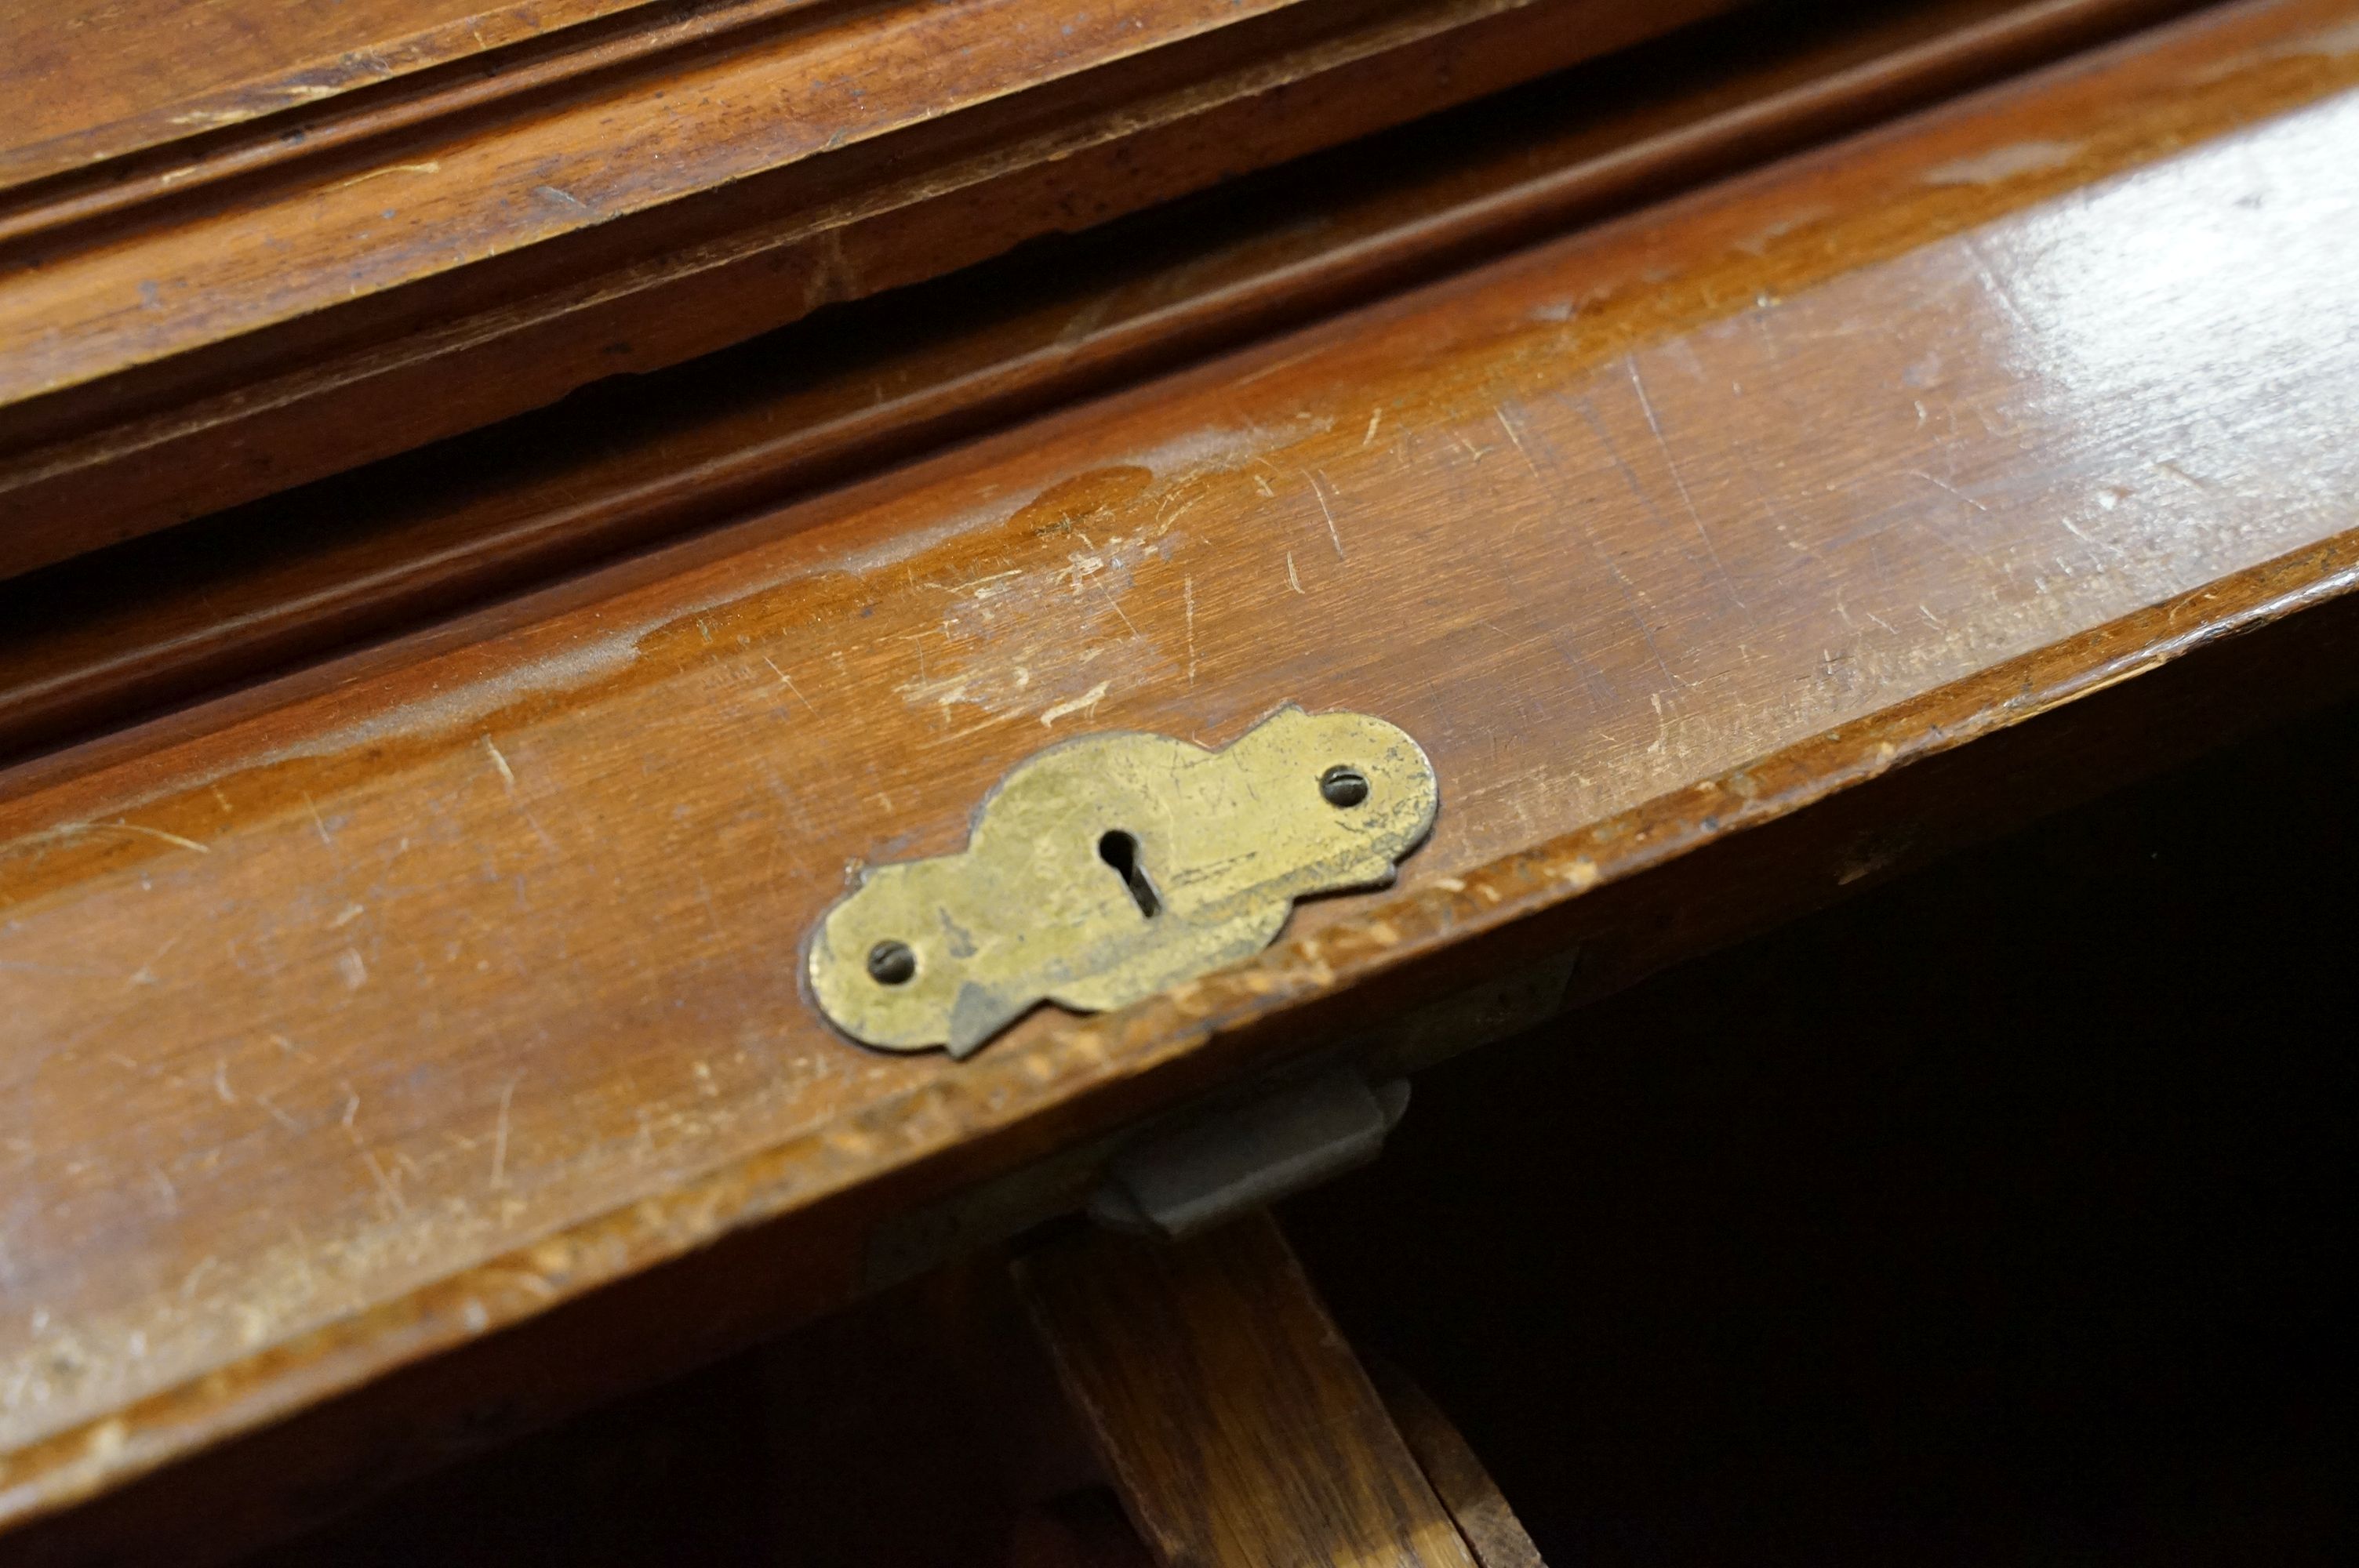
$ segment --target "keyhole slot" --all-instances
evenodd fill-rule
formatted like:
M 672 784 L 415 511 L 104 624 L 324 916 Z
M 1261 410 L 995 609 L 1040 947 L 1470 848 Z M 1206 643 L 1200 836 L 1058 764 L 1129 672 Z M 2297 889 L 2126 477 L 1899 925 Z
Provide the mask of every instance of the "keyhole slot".
M 1159 899 L 1138 858 L 1138 842 L 1135 836 L 1124 830 L 1116 829 L 1103 834 L 1098 845 L 1099 857 L 1120 875 L 1143 916 L 1153 918 L 1159 912 Z

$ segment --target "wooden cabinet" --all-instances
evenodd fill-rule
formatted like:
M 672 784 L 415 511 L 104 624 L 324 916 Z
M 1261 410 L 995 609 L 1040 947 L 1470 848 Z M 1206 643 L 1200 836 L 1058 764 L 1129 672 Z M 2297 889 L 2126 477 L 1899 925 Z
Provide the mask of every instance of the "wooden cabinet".
M 1014 3 L 846 8 L 534 5 L 464 19 L 389 3 L 253 29 L 144 76 L 57 39 L 120 26 L 154 54 L 162 11 L 19 17 L 5 73 L 45 97 L 0 157 L 0 980 L 1 1505 L 25 1552 L 228 1555 L 484 1446 L 764 1342 L 1078 1208 L 1127 1140 L 1319 1065 L 1393 1076 L 1530 1022 L 1536 997 L 1582 1003 L 2347 691 L 2359 297 L 2347 252 L 2359 71 L 2348 0 L 1727 6 L 1303 5 L 1058 15 Z M 832 1031 L 803 991 L 800 944 L 860 868 L 958 849 L 975 802 L 1019 760 L 1071 735 L 1119 728 L 1223 745 L 1285 702 L 1385 718 L 1433 759 L 1441 813 L 1393 888 L 1306 903 L 1263 955 L 1102 1017 L 1039 1011 L 970 1060 L 868 1053 Z

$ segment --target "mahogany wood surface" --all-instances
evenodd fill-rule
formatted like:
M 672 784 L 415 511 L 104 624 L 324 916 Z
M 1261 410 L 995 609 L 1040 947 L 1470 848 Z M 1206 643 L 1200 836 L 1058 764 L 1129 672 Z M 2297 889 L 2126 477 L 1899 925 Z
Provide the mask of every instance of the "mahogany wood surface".
M 0 80 L 5 81 L 15 111 L 0 132 L 0 190 L 171 143 L 180 143 L 380 83 L 399 75 L 510 45 L 614 11 L 646 7 L 646 0 L 529 0 L 495 6 L 474 0 L 345 0 L 327 6 L 256 4 L 250 0 L 59 0 L 52 4 L 12 4 L 0 12 Z
M 1615 0 L 1126 0 L 1081 12 L 1035 0 L 862 6 L 743 0 L 674 26 L 669 7 L 647 12 L 667 47 L 625 50 L 593 28 L 586 58 L 526 61 L 506 92 L 462 71 L 377 127 L 277 126 L 262 165 L 208 181 L 205 157 L 158 173 L 152 200 L 97 211 L 78 189 L 21 195 L 0 239 L 0 575 L 26 569 L 549 403 L 597 378 L 666 366 L 792 320 L 821 305 L 941 274 L 1044 232 L 1077 228 L 1494 90 L 1723 8 L 1734 0 L 1678 0 L 1641 8 Z M 331 101 L 319 115 L 376 114 Z
M 2093 714 L 2227 632 L 2313 622 L 2359 573 L 2349 427 L 2359 410 L 2359 284 L 2344 256 L 2359 123 L 2359 9 L 2321 0 L 2244 5 L 495 612 L 7 773 L 0 810 L 0 1158 L 5 1161 L 0 1498 L 21 1519 L 471 1341 L 501 1356 L 419 1365 L 419 1409 L 509 1360 L 553 1387 L 848 1296 L 874 1220 L 1113 1126 L 1393 1008 L 1470 943 L 1657 884 L 1689 854 L 1929 757 L 1980 754 L 2025 721 L 2087 697 Z M 831 1035 L 798 991 L 796 946 L 853 862 L 951 849 L 987 784 L 1039 745 L 1087 729 L 1143 728 L 1220 742 L 1286 699 L 1378 712 L 1418 735 L 1442 772 L 1442 819 L 1394 892 L 1308 907 L 1263 959 L 1103 1020 L 1038 1016 L 968 1063 L 868 1054 Z M 1636 943 L 1668 957 L 1726 911 L 1695 901 L 1656 912 Z M 558 1350 L 493 1332 L 548 1312 L 592 1327 Z M 616 1300 L 666 1303 L 663 1331 L 596 1314 Z M 352 1433 L 294 1458 L 369 1462 Z M 1792 883 L 1797 862 L 1760 861 L 1755 885 Z
M 1935 0 L 1930 5 L 1756 8 L 1541 84 L 1266 177 L 1245 200 L 1135 219 L 1064 248 L 850 306 L 719 356 L 612 384 L 565 406 L 176 529 L 165 536 L 0 584 L 0 759 L 368 637 L 608 552 L 776 501 L 1063 396 L 1154 369 L 1619 204 L 2053 57 L 2156 15 L 2154 0 Z
M 1042 1249 L 1017 1264 L 1018 1276 L 1060 1380 L 1145 1541 L 1162 1568 L 1320 1568 L 1343 1562 L 1375 1568 L 1477 1568 L 1476 1562 L 1272 1218 L 1259 1214 L 1179 1245 L 1087 1233 Z

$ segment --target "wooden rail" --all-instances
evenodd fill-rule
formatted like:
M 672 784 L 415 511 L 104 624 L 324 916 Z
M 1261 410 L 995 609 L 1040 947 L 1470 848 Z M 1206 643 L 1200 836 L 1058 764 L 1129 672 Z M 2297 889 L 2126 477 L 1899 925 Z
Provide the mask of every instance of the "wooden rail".
M 168 142 L 91 168 L 49 173 L 1 199 L 0 575 L 19 571 L 544 405 L 599 378 L 668 365 L 788 322 L 821 306 L 941 274 L 1046 232 L 1073 229 L 1506 85 L 1724 8 L 1732 0 L 1122 0 L 1082 13 L 1037 0 L 870 5 L 738 0 L 714 7 L 638 6 L 368 90 L 342 91 L 241 125 L 235 136 Z M 47 57 L 9 48 L 39 16 L 0 27 L 0 70 L 32 77 Z

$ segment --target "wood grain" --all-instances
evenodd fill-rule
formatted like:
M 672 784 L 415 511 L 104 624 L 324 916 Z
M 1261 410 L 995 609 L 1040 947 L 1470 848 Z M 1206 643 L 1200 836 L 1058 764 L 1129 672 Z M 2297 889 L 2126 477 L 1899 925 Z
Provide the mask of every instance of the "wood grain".
M 82 734 L 630 547 L 883 465 L 1045 405 L 1210 351 L 1586 217 L 2057 55 L 2156 15 L 2151 0 L 1940 0 L 1859 16 L 1856 5 L 1757 10 L 1265 178 L 1234 202 L 1143 216 L 1069 245 L 832 311 L 724 355 L 611 384 L 548 413 L 174 530 L 134 553 L 118 551 L 0 584 L 0 759 Z
M 1148 1548 L 1165 1568 L 1320 1568 L 1332 1563 L 1475 1568 L 1474 1561 L 1273 1220 L 1257 1215 L 1177 1246 L 1095 1234 L 1075 1237 L 1022 1260 L 1017 1274 L 1062 1383 Z
M 1465 1542 L 1478 1568 L 1546 1568 L 1543 1557 L 1479 1457 L 1452 1422 L 1416 1380 L 1391 1362 L 1370 1357 L 1364 1359 L 1368 1374 L 1399 1434 Z
M 496 6 L 472 0 L 351 0 L 332 5 L 284 5 L 225 0 L 62 0 L 57 4 L 9 5 L 0 16 L 0 78 L 18 108 L 0 135 L 0 190 L 308 106 L 411 72 L 546 34 L 602 15 L 645 5 L 645 0 L 529 0 Z
M 865 1225 L 1193 1093 L 1401 1003 L 1468 943 L 1655 880 L 1701 849 L 2076 702 L 2092 713 L 2226 633 L 2309 619 L 2359 577 L 2349 428 L 2359 399 L 2359 291 L 2339 243 L 2353 217 L 2353 8 L 2311 1 L 2243 7 L 444 630 L 7 773 L 0 810 L 0 1159 L 6 1510 L 23 1519 L 571 1303 L 601 1350 L 538 1363 L 551 1389 L 842 1298 L 858 1287 Z M 1226 738 L 1285 698 L 1382 713 L 1418 734 L 1443 773 L 1443 817 L 1394 894 L 1310 908 L 1261 962 L 1104 1020 L 1036 1019 L 968 1064 L 877 1060 L 829 1035 L 795 990 L 795 946 L 855 860 L 952 848 L 973 800 L 1014 759 L 1084 725 Z M 594 1287 L 636 1277 L 646 1317 L 598 1320 Z M 1645 930 L 1663 951 L 1718 909 L 1690 900 Z M 420 1385 L 446 1401 L 490 1378 L 490 1356 Z
M 1082 14 L 1031 0 L 831 7 L 745 0 L 745 26 L 501 98 L 461 87 L 449 113 L 370 136 L 321 138 L 223 191 L 92 215 L 78 197 L 19 215 L 0 285 L 0 576 L 61 558 L 554 401 L 592 380 L 671 364 L 798 319 L 823 304 L 940 275 L 1046 232 L 1076 229 L 1605 51 L 1733 3 L 1684 0 L 1642 11 L 1608 0 L 1128 0 Z

